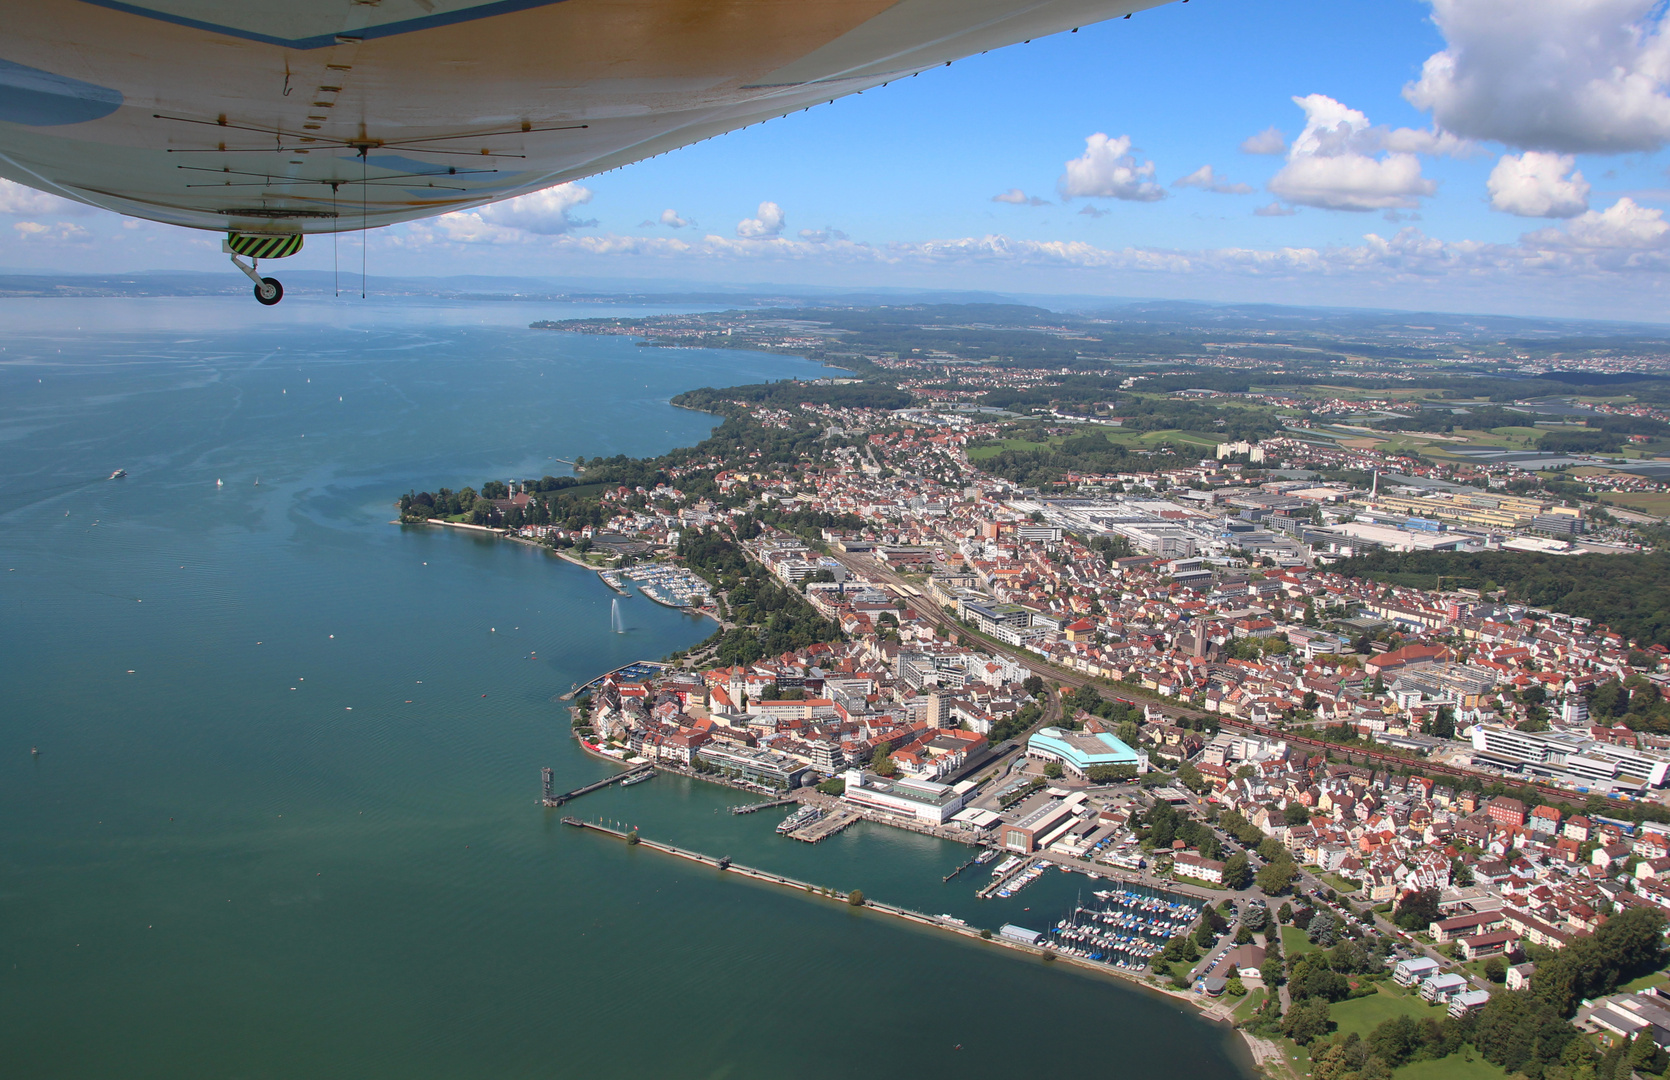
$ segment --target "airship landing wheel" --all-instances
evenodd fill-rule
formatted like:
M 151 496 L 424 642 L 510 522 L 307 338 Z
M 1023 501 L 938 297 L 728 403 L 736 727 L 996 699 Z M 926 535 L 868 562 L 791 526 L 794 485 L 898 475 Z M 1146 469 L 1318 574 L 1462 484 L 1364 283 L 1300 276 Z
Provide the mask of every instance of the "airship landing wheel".
M 254 295 L 258 302 L 267 306 L 277 305 L 283 297 L 283 287 L 279 281 L 270 277 L 264 277 L 253 288 Z

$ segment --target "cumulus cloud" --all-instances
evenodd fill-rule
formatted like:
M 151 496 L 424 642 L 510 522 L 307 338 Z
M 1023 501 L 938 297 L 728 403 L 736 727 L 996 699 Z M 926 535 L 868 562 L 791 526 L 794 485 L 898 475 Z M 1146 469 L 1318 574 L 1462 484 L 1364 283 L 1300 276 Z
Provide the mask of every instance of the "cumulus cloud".
M 682 217 L 673 209 L 666 209 L 660 214 L 659 223 L 675 229 L 683 228 L 694 223 L 690 220 Z
M 5 179 L 0 179 L 0 213 L 28 215 L 69 214 L 81 214 L 89 212 L 92 208 L 82 203 L 52 195 Z
M 799 230 L 798 235 L 801 239 L 809 243 L 822 244 L 832 241 L 845 241 L 849 239 L 848 235 L 841 230 L 826 226 L 825 228 L 817 230 L 811 229 L 805 229 Z
M 1255 189 L 1244 183 L 1230 182 L 1216 175 L 1212 166 L 1208 164 L 1173 182 L 1171 186 L 1175 188 L 1197 188 L 1210 192 L 1226 194 L 1249 194 Z
M 756 217 L 741 220 L 736 227 L 736 236 L 745 239 L 761 239 L 775 237 L 780 234 L 785 224 L 785 215 L 779 205 L 774 202 L 767 201 L 759 204 Z
M 546 252 L 560 257 L 656 260 L 673 267 L 694 262 L 751 267 L 794 264 L 854 268 L 869 273 L 881 267 L 915 270 L 993 268 L 1004 274 L 1038 270 L 1085 273 L 1088 281 L 1112 281 L 1112 275 L 1166 275 L 1193 280 L 1228 278 L 1284 283 L 1328 282 L 1330 288 L 1348 285 L 1381 296 L 1397 285 L 1445 291 L 1482 286 L 1520 289 L 1524 295 L 1571 297 L 1579 285 L 1597 297 L 1626 297 L 1670 286 L 1670 227 L 1659 210 L 1643 208 L 1626 197 L 1604 212 L 1590 212 L 1506 244 L 1438 240 L 1407 224 L 1388 237 L 1369 231 L 1359 242 L 1325 247 L 1223 248 L 1180 250 L 1140 247 L 1111 248 L 1080 241 L 1034 241 L 991 235 L 874 245 L 841 237 L 832 230 L 811 230 L 813 237 L 777 236 L 753 239 L 706 235 L 576 233 L 536 238 Z M 418 223 L 388 237 L 389 246 L 446 250 L 446 234 Z
M 1295 208 L 1283 206 L 1279 201 L 1273 201 L 1266 205 L 1256 208 L 1253 212 L 1256 216 L 1271 217 L 1293 216 L 1298 212 Z
M 1628 197 L 1623 197 L 1605 211 L 1589 211 L 1576 217 L 1563 227 L 1550 227 L 1529 234 L 1522 239 L 1528 245 L 1593 252 L 1619 252 L 1663 251 L 1670 247 L 1670 223 L 1665 222 L 1663 210 L 1641 207 Z
M 1287 164 L 1269 181 L 1269 189 L 1286 202 L 1333 210 L 1366 211 L 1416 207 L 1420 198 L 1434 195 L 1437 184 L 1422 177 L 1420 160 L 1410 151 L 1388 151 L 1375 156 L 1395 133 L 1372 127 L 1364 114 L 1324 95 L 1314 94 L 1292 100 L 1305 111 L 1308 123 L 1289 151 Z
M 1486 152 L 1473 141 L 1440 129 L 1416 129 L 1406 128 L 1390 129 L 1376 128 L 1368 135 L 1380 148 L 1394 152 L 1466 158 Z
M 1066 163 L 1064 173 L 1058 181 L 1058 188 L 1064 199 L 1079 197 L 1098 197 L 1147 202 L 1157 201 L 1165 197 L 1165 191 L 1154 182 L 1155 166 L 1151 161 L 1138 164 L 1131 152 L 1131 140 L 1127 135 L 1109 139 L 1106 134 L 1096 133 L 1086 139 L 1086 150 L 1081 156 Z
M 14 223 L 13 227 L 21 240 L 39 242 L 79 242 L 91 240 L 92 235 L 88 230 L 79 225 L 67 222 L 44 223 L 35 221 L 23 221 Z
M 1520 155 L 1504 155 L 1499 159 L 1487 182 L 1492 208 L 1507 213 L 1528 217 L 1572 218 L 1588 210 L 1589 184 L 1580 172 L 1574 170 L 1574 157 L 1537 151 L 1528 151 Z
M 1093 205 L 1087 204 L 1078 213 L 1083 216 L 1087 216 L 1093 218 L 1099 218 L 1110 215 L 1111 211 L 1101 209 Z
M 1008 191 L 993 196 L 991 201 L 1016 205 L 1039 206 L 1052 205 L 1051 201 L 1035 196 L 1028 196 L 1020 188 L 1013 188 Z
M 579 228 L 595 226 L 596 220 L 577 220 L 572 213 L 575 208 L 591 201 L 594 192 L 576 183 L 570 182 L 462 213 L 474 217 L 487 226 L 519 231 L 541 236 L 562 235 Z
M 1405 87 L 1405 98 L 1430 113 L 1442 128 L 1471 138 L 1497 141 L 1515 147 L 1565 153 L 1654 151 L 1670 140 L 1670 41 L 1666 35 L 1666 10 L 1658 0 L 1428 0 L 1447 47 L 1425 60 L 1420 78 Z
M 1282 131 L 1272 126 L 1246 139 L 1240 145 L 1241 152 L 1256 155 L 1278 155 L 1283 153 L 1289 148 Z

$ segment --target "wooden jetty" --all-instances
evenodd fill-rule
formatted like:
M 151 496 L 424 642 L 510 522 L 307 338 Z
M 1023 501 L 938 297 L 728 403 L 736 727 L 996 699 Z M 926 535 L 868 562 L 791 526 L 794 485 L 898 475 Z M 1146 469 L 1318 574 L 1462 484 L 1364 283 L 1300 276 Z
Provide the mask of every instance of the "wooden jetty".
M 977 899 L 984 899 L 988 898 L 1033 867 L 1039 860 L 1034 857 L 1023 861 L 1006 874 L 980 889 L 976 894 Z
M 963 871 L 974 865 L 978 862 L 980 852 L 978 849 L 975 854 L 966 861 L 955 868 L 949 873 L 943 876 L 942 882 L 948 882 L 959 875 Z
M 560 807 L 572 799 L 620 782 L 634 776 L 653 770 L 653 764 L 643 764 L 614 775 L 559 795 L 554 793 L 552 788 L 553 770 L 549 767 L 542 769 L 543 789 L 542 805 L 549 808 Z

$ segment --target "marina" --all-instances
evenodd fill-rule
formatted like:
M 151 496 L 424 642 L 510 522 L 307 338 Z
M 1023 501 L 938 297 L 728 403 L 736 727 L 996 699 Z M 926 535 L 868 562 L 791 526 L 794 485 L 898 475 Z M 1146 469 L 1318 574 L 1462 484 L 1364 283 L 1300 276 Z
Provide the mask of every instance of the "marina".
M 629 567 L 618 573 L 638 584 L 641 593 L 650 600 L 668 607 L 684 608 L 701 606 L 707 602 L 712 588 L 706 581 L 685 567 L 661 563 L 646 563 Z
M 656 661 L 640 660 L 606 672 L 582 684 L 576 684 L 570 692 L 560 695 L 559 700 L 567 701 L 575 698 L 601 684 L 605 680 L 613 676 L 618 681 L 631 682 L 654 678 L 666 670 L 667 665 Z
M 992 872 L 993 880 L 976 893 L 977 898 L 986 899 L 994 895 L 1006 898 L 1012 895 L 1020 886 L 1011 885 L 1024 874 L 1037 871 L 1025 884 L 1029 884 L 1042 874 L 1042 864 L 1040 860 L 1018 856 L 1012 856 L 999 863 Z
M 1053 942 L 1064 953 L 1134 971 L 1144 969 L 1170 938 L 1188 931 L 1201 914 L 1200 904 L 1128 887 L 1114 890 L 1099 890 L 1093 894 L 1100 906 L 1076 905 L 1069 917 L 1060 921 L 1049 933 Z
M 1158 952 L 1166 938 L 1186 931 L 1201 909 L 1154 891 L 1125 888 L 1094 893 L 1103 906 L 1092 908 L 1079 903 L 1071 915 L 1046 934 L 986 934 L 954 914 L 930 915 L 865 897 L 859 906 L 930 927 L 949 931 L 978 942 L 1041 956 L 1147 985 L 1142 976 L 1148 958 Z M 567 815 L 562 823 L 728 872 L 811 895 L 849 903 L 848 893 L 741 864 L 732 860 L 644 838 L 634 825 L 588 821 Z

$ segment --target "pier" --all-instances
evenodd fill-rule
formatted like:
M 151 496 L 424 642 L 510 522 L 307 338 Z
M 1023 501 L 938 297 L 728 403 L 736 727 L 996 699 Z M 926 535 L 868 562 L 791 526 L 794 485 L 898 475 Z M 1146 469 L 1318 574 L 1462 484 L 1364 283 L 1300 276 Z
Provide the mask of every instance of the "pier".
M 942 881 L 947 883 L 957 876 L 962 872 L 972 866 L 976 865 L 979 861 L 981 852 L 978 849 L 975 854 L 966 861 L 955 868 L 950 872 L 942 877 Z
M 989 884 L 981 888 L 976 894 L 977 899 L 987 899 L 1004 887 L 1011 881 L 1025 873 L 1041 860 L 1034 858 L 1029 858 L 1024 860 L 1007 874 L 995 879 Z
M 861 815 L 849 808 L 839 808 L 822 816 L 817 820 L 787 834 L 791 838 L 804 842 L 814 844 L 837 834 L 861 819 Z
M 560 807 L 572 799 L 653 770 L 653 764 L 644 764 L 573 790 L 559 795 L 553 792 L 553 770 L 549 767 L 542 769 L 543 792 L 542 805 L 549 808 Z
M 866 897 L 861 907 L 925 926 L 951 932 L 978 942 L 1061 962 L 1067 965 L 1101 973 L 1162 995 L 1200 1006 L 1199 1000 L 1193 995 L 1164 989 L 1135 973 L 1110 964 L 1057 952 L 1054 948 L 1028 945 L 994 935 L 987 937 L 964 921 L 948 915 L 935 916 L 880 902 Z M 830 889 L 732 862 L 728 857 L 720 858 L 643 838 L 632 828 L 619 828 L 566 815 L 562 820 L 566 825 L 603 834 L 625 842 L 762 882 L 783 886 L 808 895 L 824 897 L 847 904 L 847 894 L 835 889 Z
M 733 815 L 745 815 L 768 809 L 782 807 L 798 805 L 799 800 L 791 797 L 735 806 L 728 808 Z

